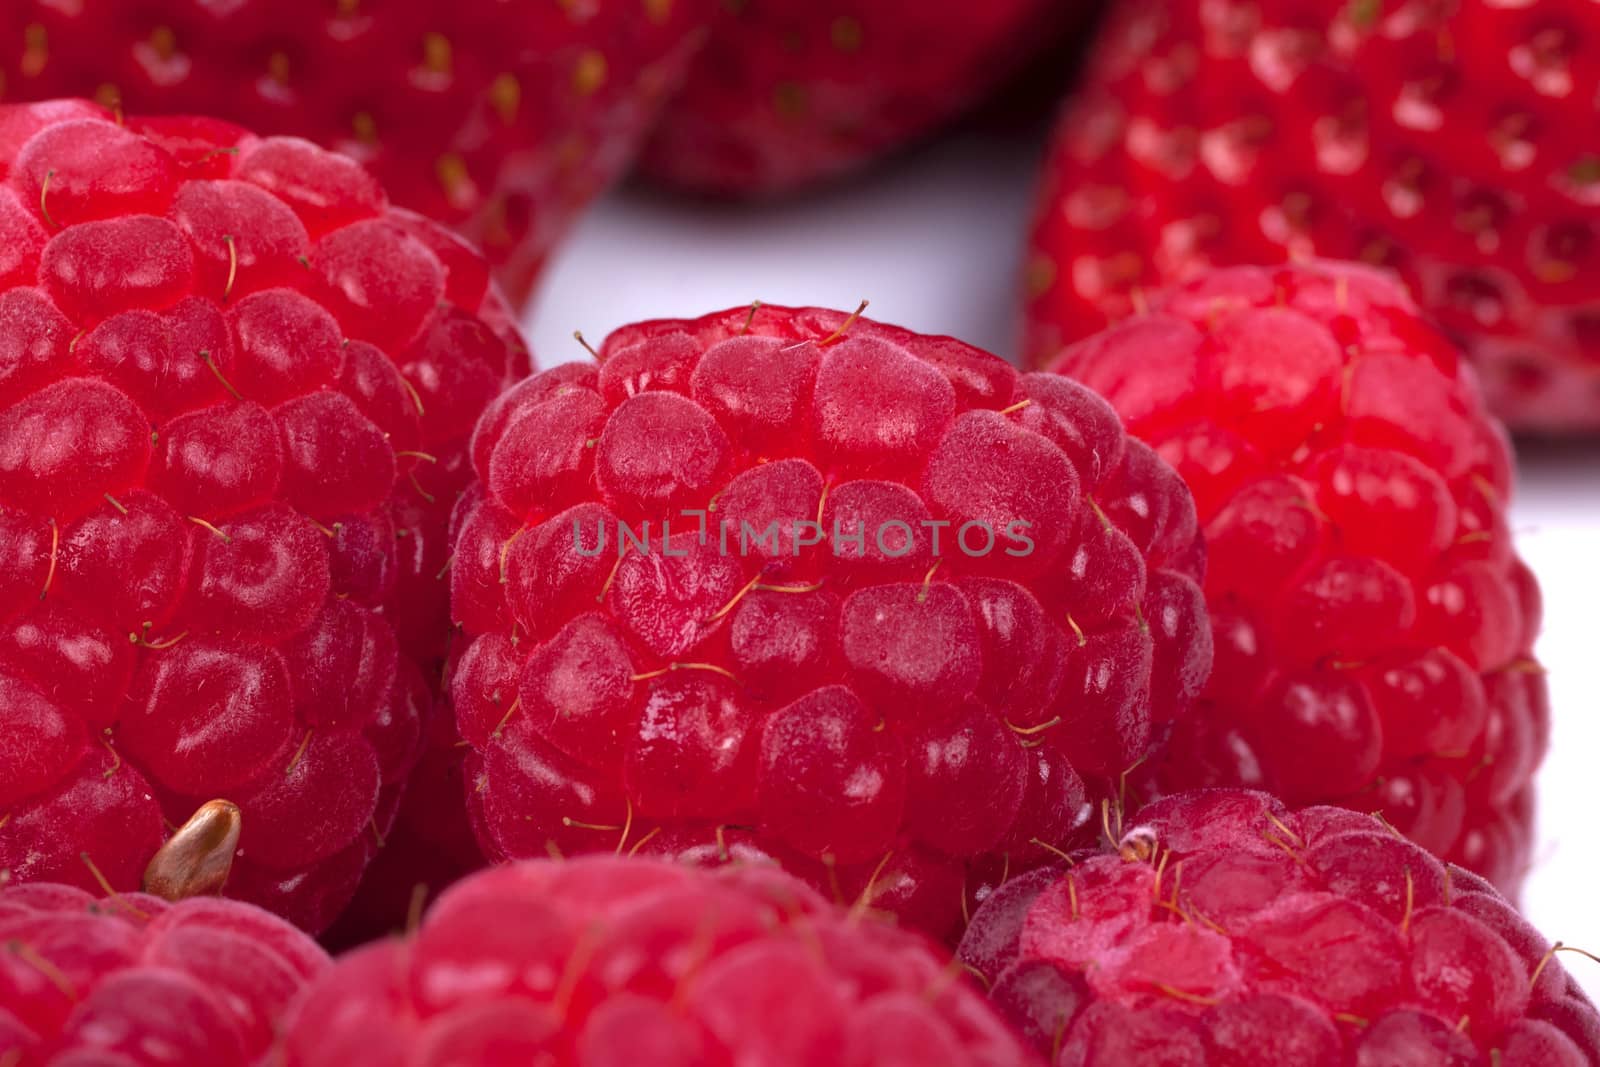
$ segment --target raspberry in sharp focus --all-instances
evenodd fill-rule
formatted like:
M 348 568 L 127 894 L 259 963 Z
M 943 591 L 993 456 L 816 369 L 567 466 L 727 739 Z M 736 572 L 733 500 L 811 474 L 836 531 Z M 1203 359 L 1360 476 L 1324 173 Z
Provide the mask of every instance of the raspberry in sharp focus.
M 1090 391 L 1055 375 L 1020 375 L 998 358 L 948 338 L 924 336 L 831 311 L 763 306 L 623 328 L 604 343 L 601 364 L 566 364 L 517 385 L 484 416 L 471 447 L 483 489 L 460 525 L 452 571 L 453 612 L 471 640 L 454 668 L 450 687 L 484 846 L 491 859 L 626 848 L 716 858 L 741 849 L 778 858 L 844 899 L 865 898 L 941 938 L 958 925 L 964 894 L 1073 845 L 1101 801 L 1189 708 L 1212 655 L 1198 587 L 1202 556 L 1191 500 L 1176 475 L 1144 445 L 1127 439 L 1113 411 Z
M 1531 849 L 1531 779 L 1548 742 L 1546 683 L 1530 651 L 1541 620 L 1538 584 L 1514 553 L 1506 518 L 1513 471 L 1502 431 L 1484 412 L 1473 378 L 1450 343 L 1422 320 L 1402 288 L 1377 271 L 1353 265 L 1310 263 L 1281 269 L 1235 268 L 1217 271 L 1154 300 L 1147 313 L 1069 348 L 1055 366 L 1104 393 L 1138 436 L 1176 465 L 1193 491 L 1208 546 L 1207 598 L 1216 641 L 1216 667 L 1200 712 L 1181 725 L 1156 779 L 1167 786 L 1244 785 L 1268 787 L 1291 803 L 1339 803 L 1384 816 L 1423 846 L 1515 893 Z
M 516 3 L 499 0 L 235 0 L 225 4 L 184 0 L 94 0 L 66 5 L 48 0 L 9 0 L 0 13 L 0 96 L 10 101 L 88 95 L 132 113 L 211 114 L 262 133 L 306 137 L 366 164 L 399 205 L 450 224 L 485 250 L 513 302 L 522 303 L 552 247 L 592 198 L 623 174 L 661 105 L 673 92 L 702 41 L 713 0 L 598 0 Z
M 77 888 L 51 882 L 0 888 L 0 1063 L 15 1067 L 79 1064 L 112 1067 L 154 1067 L 159 1064 L 247 1067 L 266 1062 L 293 998 L 330 967 L 327 955 L 303 933 L 267 912 L 240 902 L 200 898 L 173 904 L 142 894 L 124 894 L 98 899 Z
M 336 923 L 318 938 L 335 954 L 378 938 L 400 932 L 413 922 L 418 908 L 465 875 L 485 865 L 467 809 L 470 796 L 464 784 L 464 752 L 447 703 L 428 714 L 420 757 L 407 776 L 404 793 L 394 825 L 367 869 L 356 894 Z
M 1555 957 L 1556 950 L 1487 883 L 1460 868 L 1443 864 L 1372 817 L 1333 807 L 1289 808 L 1264 793 L 1220 788 L 1174 795 L 1148 806 L 1123 827 L 1109 849 L 1077 855 L 1073 866 L 1033 872 L 997 891 L 973 919 L 959 954 L 989 984 L 991 1001 L 1057 1067 L 1121 1067 L 1134 1063 L 1182 1067 L 1381 1067 L 1585 1067 L 1600 1059 L 1600 1015 Z
M 1030 360 L 1047 363 L 1063 345 L 1134 311 L 1141 292 L 1188 280 L 1208 267 L 1281 262 L 1313 256 L 1358 260 L 1393 269 L 1477 362 L 1491 407 L 1517 430 L 1600 431 L 1600 158 L 1593 140 L 1600 86 L 1600 8 L 1586 0 L 1306 3 L 1277 0 L 1219 7 L 1197 0 L 1133 0 L 1120 6 L 1100 42 L 1080 96 L 1063 119 L 1038 208 L 1029 273 Z
M 287 1028 L 282 1061 L 289 1067 L 496 1067 L 503 1064 L 560 1063 L 599 1067 L 734 1067 L 741 1064 L 790 1067 L 1026 1067 L 1036 1062 L 939 951 L 918 936 L 866 915 L 835 909 L 798 880 L 766 867 L 731 867 L 712 872 L 654 860 L 605 856 L 511 864 L 475 875 L 443 896 L 412 936 L 380 943 L 347 956 L 308 990 Z
M 80 100 L 0 107 L 0 214 L 19 238 L 0 247 L 0 814 L 0 868 L 18 880 L 136 888 L 146 879 L 176 893 L 219 886 L 318 930 L 341 908 L 388 825 L 417 748 L 447 630 L 443 568 L 449 512 L 465 481 L 467 436 L 479 412 L 528 361 L 480 258 L 442 228 L 394 208 L 356 164 L 300 140 L 258 137 L 214 120 L 122 117 Z
M 704 57 L 691 72 L 683 91 L 671 101 L 646 148 L 642 166 L 653 178 L 690 191 L 725 196 L 773 195 L 815 184 L 859 168 L 952 120 L 1024 67 L 1067 28 L 1089 20 L 1095 6 L 1086 0 L 797 0 L 762 0 L 737 4 L 713 26 Z

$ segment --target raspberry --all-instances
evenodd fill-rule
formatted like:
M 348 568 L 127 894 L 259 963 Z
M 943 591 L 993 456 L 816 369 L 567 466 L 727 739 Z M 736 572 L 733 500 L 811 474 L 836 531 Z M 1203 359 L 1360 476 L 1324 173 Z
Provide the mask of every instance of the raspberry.
M 1134 1063 L 1194 1067 L 1319 1067 L 1405 1065 L 1584 1067 L 1600 1058 L 1600 1015 L 1556 959 L 1555 950 L 1485 881 L 1430 856 L 1377 819 L 1332 807 L 1291 808 L 1261 792 L 1220 789 L 1172 795 L 1145 808 L 1108 848 L 1080 855 L 1073 867 L 1032 872 L 1001 887 L 976 914 L 959 951 L 965 964 L 988 981 L 991 1000 L 1057 1067 L 1117 1067 Z
M 1364 261 L 1397 271 L 1421 303 L 1475 357 L 1491 406 L 1517 429 L 1600 431 L 1600 163 L 1592 135 L 1600 78 L 1600 9 L 1585 0 L 1402 2 L 1209 4 L 1200 0 L 1132 0 L 1120 6 L 1096 50 L 1079 96 L 1062 121 L 1038 206 L 1029 274 L 1030 359 L 1046 363 L 1062 345 L 1135 311 L 1141 292 L 1186 281 L 1213 267 L 1301 260 L 1313 256 Z
M 1180 726 L 1156 779 L 1167 788 L 1234 784 L 1268 788 L 1292 804 L 1337 803 L 1383 815 L 1423 847 L 1513 892 L 1524 872 L 1531 843 L 1531 779 L 1548 743 L 1546 683 L 1530 651 L 1541 620 L 1538 584 L 1513 551 L 1505 514 L 1513 473 L 1502 431 L 1483 411 L 1474 380 L 1451 345 L 1423 321 L 1401 288 L 1370 268 L 1314 263 L 1278 269 L 1236 268 L 1217 272 L 1156 299 L 1148 313 L 1066 350 L 1056 367 L 1106 395 L 1135 432 L 1178 468 L 1194 493 L 1209 552 L 1206 592 L 1218 654 L 1202 711 Z
M 259 133 L 306 137 L 367 165 L 397 204 L 448 224 L 485 249 L 513 300 L 525 299 L 551 249 L 591 198 L 622 175 L 663 101 L 675 90 L 703 39 L 712 0 L 598 0 L 510 5 L 502 0 L 338 0 L 232 0 L 223 4 L 173 0 L 58 2 L 54 0 L 10 0 L 0 14 L 0 97 L 17 101 L 92 94 L 108 105 L 143 114 L 205 113 L 242 124 Z M 345 216 L 365 196 L 372 209 L 375 186 L 326 171 L 298 177 L 282 158 L 276 171 L 311 200 L 337 202 Z M 136 187 L 143 173 L 129 170 L 128 181 Z
M 638 858 L 588 857 L 567 862 L 532 861 L 481 872 L 442 896 L 414 936 L 380 943 L 348 955 L 309 989 L 287 1026 L 285 1067 L 419 1067 L 446 1062 L 464 1067 L 525 1063 L 680 1066 L 745 1064 L 894 1067 L 928 1064 L 1022 1067 L 1034 1061 L 972 990 L 922 938 L 862 914 L 834 909 L 805 885 L 767 866 L 736 866 L 713 872 Z
M 0 1062 L 10 1067 L 179 1064 L 212 1067 L 246 1067 L 265 1062 L 294 996 L 331 967 L 327 955 L 301 931 L 251 905 L 202 897 L 174 904 L 143 894 L 114 895 L 100 901 L 76 887 L 42 882 L 0 889 Z
M 845 895 L 865 894 L 938 938 L 958 925 L 963 893 L 997 874 L 1038 864 L 1082 833 L 1092 805 L 1185 714 L 1209 667 L 1211 649 L 1197 585 L 1203 559 L 1190 498 L 1173 472 L 1123 431 L 1109 406 L 1082 387 L 1050 374 L 1019 375 L 999 359 L 949 338 L 927 337 L 827 310 L 760 307 L 625 327 L 605 341 L 599 366 L 568 363 L 517 385 L 485 415 L 471 445 L 482 488 L 464 509 L 451 576 L 454 613 L 470 639 L 450 679 L 483 846 L 492 859 L 627 848 L 726 856 L 730 835 Z
M 217 887 L 320 930 L 343 905 L 390 822 L 419 743 L 447 627 L 443 568 L 449 511 L 464 484 L 467 435 L 479 411 L 527 361 L 480 259 L 439 227 L 394 208 L 351 162 L 299 140 L 262 138 L 211 120 L 121 118 L 81 101 L 0 107 L 0 210 L 25 234 L 0 276 L 0 672 L 0 866 L 17 879 L 95 886 L 95 869 L 112 888 L 185 893 Z
M 762 0 L 758 3 L 727 5 L 731 12 L 714 25 L 704 58 L 691 72 L 684 90 L 670 103 L 645 151 L 643 167 L 653 177 L 682 189 L 725 196 L 776 194 L 837 177 L 929 133 L 976 104 L 1068 28 L 1087 19 L 1093 5 L 1072 0 L 1001 0 L 985 3 L 957 0 Z

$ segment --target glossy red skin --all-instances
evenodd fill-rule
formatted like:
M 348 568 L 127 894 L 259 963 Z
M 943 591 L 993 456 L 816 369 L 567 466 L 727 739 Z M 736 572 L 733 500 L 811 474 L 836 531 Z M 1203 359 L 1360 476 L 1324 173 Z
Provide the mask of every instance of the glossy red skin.
M 87 857 L 116 890 L 135 890 L 158 845 L 208 799 L 230 799 L 243 809 L 243 831 L 227 890 L 318 931 L 336 916 L 393 820 L 404 780 L 416 760 L 447 633 L 443 586 L 449 511 L 464 482 L 466 434 L 478 412 L 528 361 L 483 260 L 443 228 L 389 206 L 379 187 L 353 163 L 303 141 L 261 138 L 214 120 L 123 118 L 83 101 L 0 107 L 0 211 L 16 230 L 0 280 L 0 552 L 0 726 L 0 866 L 17 879 L 96 885 Z
M 433 907 L 418 929 L 349 954 L 306 992 L 277 1052 L 286 1067 L 423 1067 L 445 1063 L 466 1067 L 537 1063 L 558 1067 L 734 1067 L 743 1063 L 779 1067 L 1031 1067 L 1037 1062 L 949 963 L 948 955 L 922 938 L 862 912 L 835 908 L 804 884 L 766 865 L 709 871 L 643 858 L 592 856 L 563 861 L 529 861 L 485 871 L 456 886 Z
M 1091 806 L 1185 714 L 1209 667 L 1211 649 L 1195 582 L 1203 563 L 1186 491 L 1149 450 L 1127 440 L 1110 409 L 1089 391 L 1052 375 L 1024 375 L 973 347 L 827 311 L 765 306 L 623 327 L 601 346 L 601 364 L 561 365 L 511 390 L 481 421 L 472 449 L 483 487 L 464 505 L 451 574 L 453 610 L 468 643 L 452 671 L 451 690 L 481 842 L 490 859 L 629 849 L 725 858 L 735 845 L 780 860 L 848 900 L 866 891 L 878 905 L 939 938 L 958 928 L 964 899 L 1004 872 L 1038 864 L 1085 832 Z M 635 543 L 618 559 L 617 522 L 654 531 L 648 553 Z M 819 517 L 827 536 L 796 554 L 796 523 Z M 1031 523 L 1032 552 L 1003 536 L 1013 519 Z M 704 546 L 689 510 L 714 505 Z M 980 515 L 997 535 L 988 554 L 982 528 L 956 529 Z M 866 555 L 831 530 L 863 530 Z M 782 536 L 759 545 L 756 534 L 781 519 Z M 663 518 L 674 526 L 670 558 L 661 547 Z M 931 522 L 946 521 L 935 553 Z M 597 522 L 609 531 L 597 554 Z
M 168 0 L 132 5 L 115 0 L 62 5 L 43 0 L 19 0 L 0 12 L 0 101 L 91 95 L 135 113 L 211 114 L 263 133 L 302 136 L 357 158 L 374 172 L 397 204 L 449 224 L 484 250 L 515 305 L 527 300 L 548 253 L 591 199 L 623 174 L 662 103 L 678 84 L 701 42 L 713 0 L 586 0 L 582 3 L 509 3 L 503 0 L 258 0 L 221 5 Z
M 1460 868 L 1441 863 L 1372 817 L 1330 807 L 1289 808 L 1268 794 L 1212 789 L 1171 796 L 1108 826 L 1118 839 L 1077 855 L 1073 866 L 1034 872 L 1001 888 L 975 916 L 959 955 L 988 984 L 992 1002 L 1056 1067 L 1116 1067 L 1134 1063 L 1181 1067 L 1372 1067 L 1395 1064 L 1448 1067 L 1584 1067 L 1600 1059 L 1600 1016 L 1544 937 L 1487 883 Z
M 1475 871 L 1514 896 L 1531 856 L 1532 779 L 1549 742 L 1549 707 L 1543 672 L 1531 653 L 1542 615 L 1537 581 L 1515 554 L 1506 514 L 1513 480 L 1510 452 L 1499 424 L 1486 414 L 1471 369 L 1388 275 L 1357 265 L 1315 262 L 1293 267 L 1223 269 L 1151 300 L 1147 313 L 1066 349 L 1055 367 L 1104 392 L 1138 436 L 1175 464 L 1193 491 L 1208 546 L 1207 600 L 1216 640 L 1216 665 L 1200 712 L 1178 730 L 1167 758 L 1151 767 L 1165 788 L 1235 785 L 1269 788 L 1291 803 L 1340 803 L 1362 811 L 1377 811 L 1434 853 Z
M 721 196 L 778 195 L 843 175 L 931 132 L 972 107 L 1093 10 L 1088 0 L 826 0 L 744 0 L 728 5 L 682 92 L 671 102 L 645 151 L 642 167 L 654 179 L 688 191 Z
M 254 1067 L 267 1057 L 292 1001 L 304 987 L 330 970 L 331 961 L 313 940 L 286 922 L 250 905 L 204 897 L 174 904 L 139 893 L 98 899 L 77 888 L 48 882 L 0 889 L 0 1053 L 0 1062 L 19 1067 L 76 1063 L 138 1067 L 177 1063 L 226 1067 Z
M 1168 4 L 1139 0 L 1122 6 L 1101 41 L 1081 94 L 1064 114 L 1039 201 L 1029 267 L 1027 359 L 1042 364 L 1069 342 L 1134 312 L 1139 293 L 1191 278 L 1209 266 L 1275 263 L 1308 256 L 1360 260 L 1396 270 L 1426 310 L 1464 345 L 1480 368 L 1491 407 L 1516 430 L 1593 433 L 1600 428 L 1600 167 L 1592 137 L 1600 88 L 1600 11 L 1585 0 L 1534 3 L 1299 5 L 1283 2 L 1217 7 L 1206 17 L 1198 0 Z

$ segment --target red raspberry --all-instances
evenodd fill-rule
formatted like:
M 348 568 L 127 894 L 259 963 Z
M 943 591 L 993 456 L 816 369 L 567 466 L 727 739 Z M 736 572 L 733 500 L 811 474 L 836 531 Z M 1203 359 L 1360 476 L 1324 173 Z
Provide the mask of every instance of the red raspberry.
M 201 897 L 171 905 L 156 897 L 130 893 L 98 900 L 80 889 L 50 882 L 0 889 L 0 1063 L 10 1067 L 248 1067 L 265 1062 L 294 996 L 331 967 L 327 955 L 302 932 L 258 908 L 236 902 Z
M 1213 789 L 1171 796 L 1146 808 L 1109 849 L 1079 856 L 1074 867 L 1032 872 L 1001 887 L 975 916 L 961 947 L 961 960 L 989 983 L 991 1000 L 1056 1067 L 1282 1067 L 1586 1067 L 1600 1060 L 1600 1015 L 1559 963 L 1553 947 L 1486 883 L 1460 868 L 1443 864 L 1372 817 L 1333 807 L 1291 809 L 1264 793 Z
M 645 859 L 590 857 L 568 862 L 532 861 L 482 872 L 445 894 L 412 937 L 378 943 L 346 957 L 309 989 L 288 1024 L 285 1067 L 494 1067 L 510 1063 L 618 1067 L 734 1067 L 745 1063 L 782 1067 L 1025 1067 L 1035 1061 L 938 951 L 913 934 L 854 911 L 835 910 L 803 884 L 769 867 L 733 867 L 711 872 Z
M 1190 279 L 1213 267 L 1320 257 L 1360 260 L 1393 269 L 1478 363 L 1492 407 L 1518 428 L 1600 432 L 1600 161 L 1593 132 L 1600 92 L 1600 7 L 1589 0 L 1360 0 L 1356 2 L 1125 0 L 1098 43 L 1083 90 L 1062 121 L 1039 203 L 1030 266 L 1030 358 L 1042 364 L 1069 342 L 1133 312 L 1143 292 Z
M 471 638 L 450 680 L 483 844 L 492 859 L 620 848 L 724 855 L 732 839 L 854 897 L 871 886 L 877 904 L 941 937 L 959 922 L 963 884 L 1038 864 L 1078 838 L 1092 807 L 1189 707 L 1210 665 L 1210 643 L 1197 584 L 1203 560 L 1190 498 L 1173 471 L 1124 433 L 1109 406 L 1084 388 L 1050 374 L 1021 375 L 995 357 L 947 337 L 926 337 L 826 310 L 762 307 L 625 327 L 606 340 L 599 365 L 566 364 L 517 385 L 481 421 L 471 449 L 484 489 L 461 523 L 451 579 L 455 616 Z
M 585 205 L 624 171 L 662 102 L 673 92 L 702 41 L 713 0 L 571 0 L 509 3 L 503 0 L 231 0 L 221 3 L 188 0 L 7 0 L 0 16 L 0 98 L 18 100 L 89 94 L 130 113 L 213 114 L 266 134 L 304 136 L 368 165 L 397 204 L 447 223 L 484 248 L 514 301 L 524 300 L 549 251 Z
M 1204 709 L 1179 730 L 1160 776 L 1169 788 L 1232 784 L 1267 787 L 1294 804 L 1330 802 L 1382 813 L 1413 840 L 1512 892 L 1523 874 L 1531 841 L 1531 779 L 1549 740 L 1545 681 L 1530 652 L 1541 619 L 1538 584 L 1514 554 L 1505 518 L 1513 473 L 1502 431 L 1483 411 L 1474 381 L 1451 345 L 1424 323 L 1401 288 L 1367 267 L 1309 264 L 1273 270 L 1240 268 L 1217 272 L 1157 299 L 1148 313 L 1066 350 L 1056 367 L 1106 394 L 1135 432 L 1178 468 L 1194 492 L 1210 555 L 1205 587 L 1218 651 Z
M 352 162 L 295 139 L 263 139 L 209 119 L 122 119 L 82 101 L 0 107 L 0 217 L 20 237 L 0 246 L 0 662 L 0 866 L 17 878 L 93 885 L 85 854 L 114 888 L 183 891 L 218 885 L 318 930 L 342 907 L 389 821 L 416 751 L 445 632 L 442 569 L 448 513 L 464 482 L 466 436 L 480 410 L 527 361 L 481 260 L 441 228 L 388 206 L 377 186 Z M 164 839 L 208 801 L 194 824 L 151 864 Z
M 853 170 L 930 132 L 982 100 L 989 91 L 1022 68 L 1066 28 L 1085 19 L 1094 5 L 1074 0 L 761 0 L 726 4 L 730 11 L 715 25 L 703 60 L 692 70 L 684 90 L 666 109 L 659 127 L 647 145 L 643 165 L 653 177 L 687 190 L 730 196 L 785 192 Z

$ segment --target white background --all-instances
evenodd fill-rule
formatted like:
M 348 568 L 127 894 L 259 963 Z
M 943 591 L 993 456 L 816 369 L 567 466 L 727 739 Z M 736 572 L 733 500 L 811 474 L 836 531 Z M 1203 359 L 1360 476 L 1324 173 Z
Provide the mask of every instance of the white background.
M 583 356 L 571 334 L 580 328 L 594 344 L 619 325 L 646 318 L 692 316 L 753 301 L 850 309 L 867 297 L 872 317 L 922 332 L 954 335 L 1011 358 L 1017 329 L 1016 278 L 1034 179 L 1036 143 L 1026 136 L 970 133 L 913 154 L 853 183 L 796 201 L 737 207 L 703 204 L 630 188 L 613 195 L 586 219 L 551 267 L 539 305 L 528 322 L 529 337 L 543 366 Z M 1533 922 L 1550 938 L 1600 951 L 1600 914 L 1594 887 L 1599 876 L 1600 724 L 1600 628 L 1600 446 L 1524 444 L 1513 521 L 1521 552 L 1542 580 L 1546 606 L 1545 631 L 1537 652 L 1549 672 L 1554 719 L 1553 742 L 1541 778 L 1539 844 L 1523 903 Z M 1568 968 L 1600 1001 L 1600 965 L 1568 954 Z

